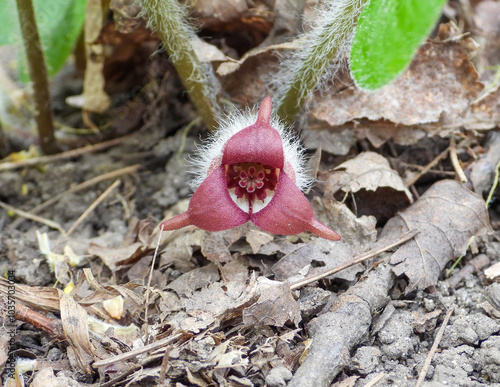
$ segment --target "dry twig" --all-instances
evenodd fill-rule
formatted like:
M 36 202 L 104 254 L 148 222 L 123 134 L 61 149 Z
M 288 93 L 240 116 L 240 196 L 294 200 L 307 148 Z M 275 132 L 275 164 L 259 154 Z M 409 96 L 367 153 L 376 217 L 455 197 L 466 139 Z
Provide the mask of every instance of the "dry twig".
M 16 320 L 29 323 L 48 334 L 51 338 L 59 340 L 65 340 L 66 338 L 61 322 L 57 319 L 53 319 L 39 313 L 26 306 L 16 302 L 14 316 Z M 2 308 L 6 308 L 6 296 L 1 296 L 0 301 Z
M 433 357 L 438 347 L 444 333 L 444 331 L 447 325 L 452 313 L 454 309 L 453 304 L 448 310 L 446 314 L 442 324 L 437 334 L 433 344 L 427 356 L 422 369 L 420 373 L 416 386 L 417 387 L 421 386 L 424 381 Z
M 364 386 L 365 387 L 372 387 L 376 385 L 379 382 L 386 377 L 386 374 L 382 372 L 381 372 L 373 379 Z
M 440 153 L 437 157 L 424 167 L 419 173 L 409 180 L 405 182 L 406 186 L 408 187 L 413 185 L 414 184 L 423 176 L 436 165 L 443 159 L 445 158 L 449 151 L 450 147 L 447 147 L 444 151 Z
M 458 159 L 456 148 L 456 142 L 455 140 L 452 136 L 450 141 L 451 141 L 449 149 L 450 151 L 450 159 L 455 171 L 458 178 L 461 183 L 465 183 L 467 182 L 467 178 L 462 168 Z
M 57 223 L 53 221 L 33 214 L 16 208 L 12 206 L 0 201 L 0 207 L 8 211 L 11 211 L 17 215 L 27 219 L 29 219 L 39 223 L 47 225 L 49 227 L 57 230 L 63 234 L 65 233 L 63 227 Z
M 377 255 L 400 245 L 406 242 L 411 239 L 418 234 L 419 230 L 412 230 L 405 233 L 395 242 L 391 244 L 381 247 L 376 248 L 364 253 L 359 255 L 351 260 L 347 262 L 342 263 L 321 273 L 304 279 L 300 281 L 294 283 L 290 285 L 290 290 L 295 290 L 300 288 L 310 283 L 314 282 L 318 280 L 334 274 L 356 264 L 364 261 Z
M 74 223 L 68 230 L 66 233 L 67 236 L 71 235 L 75 230 L 102 201 L 121 183 L 121 180 L 116 180 L 113 184 L 106 189 L 82 214 Z
M 141 165 L 138 164 L 122 168 L 97 176 L 90 179 L 72 187 L 63 192 L 60 193 L 33 208 L 26 213 L 34 214 L 38 213 L 44 209 L 57 202 L 60 198 L 69 193 L 77 192 L 91 187 L 95 185 L 104 181 L 112 179 L 125 175 L 137 172 L 141 167 Z M 24 219 L 17 219 L 16 221 L 12 222 L 11 227 L 16 228 L 21 224 Z
M 8 162 L 0 163 L 0 172 L 20 168 L 49 163 L 61 160 L 64 160 L 85 154 L 100 151 L 121 143 L 131 136 L 124 136 L 115 139 L 93 145 L 89 145 L 82 148 L 79 148 L 49 156 L 42 156 L 14 162 Z
M 171 336 L 166 337 L 162 339 L 150 344 L 136 350 L 134 350 L 112 357 L 98 361 L 93 363 L 93 367 L 97 368 L 100 367 L 107 366 L 111 364 L 127 360 L 147 352 L 153 351 L 159 349 L 175 342 L 181 339 L 184 333 L 178 333 L 178 334 Z
M 468 264 L 464 267 L 456 274 L 449 278 L 444 281 L 448 284 L 453 288 L 454 288 L 468 275 L 479 271 L 490 263 L 490 260 L 488 256 L 484 254 L 481 254 L 476 257 L 468 262 Z
M 163 230 L 160 227 L 160 233 L 158 237 L 157 243 L 151 264 L 151 267 L 146 288 L 145 305 L 145 325 L 144 330 L 146 338 L 146 344 L 149 340 L 148 323 L 148 318 L 149 298 L 151 289 L 151 285 L 154 268 L 160 245 L 161 238 Z

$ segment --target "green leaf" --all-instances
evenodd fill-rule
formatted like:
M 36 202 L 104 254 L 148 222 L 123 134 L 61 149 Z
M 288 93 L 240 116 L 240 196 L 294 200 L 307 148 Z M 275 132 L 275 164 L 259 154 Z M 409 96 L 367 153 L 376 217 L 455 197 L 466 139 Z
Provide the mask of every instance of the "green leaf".
M 446 0 L 371 0 L 361 14 L 353 41 L 350 59 L 351 73 L 357 85 L 361 88 L 371 90 L 379 88 L 390 82 L 408 66 L 421 43 L 429 35 L 439 16 Z
M 8 44 L 16 44 L 20 42 L 20 36 L 18 18 L 15 0 L 0 0 L 0 46 Z
M 71 53 L 81 32 L 84 21 L 86 0 L 33 0 L 38 28 L 49 76 L 55 75 L 62 67 Z M 15 0 L 0 0 L 2 4 L 0 8 L 0 45 L 13 44 L 18 45 L 19 76 L 21 81 L 26 82 L 30 80 L 26 70 L 24 53 Z

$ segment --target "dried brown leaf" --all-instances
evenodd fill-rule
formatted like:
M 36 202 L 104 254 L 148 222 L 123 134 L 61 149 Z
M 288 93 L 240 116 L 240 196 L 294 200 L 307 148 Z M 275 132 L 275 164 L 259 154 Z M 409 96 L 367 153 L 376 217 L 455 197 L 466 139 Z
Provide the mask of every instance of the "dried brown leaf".
M 430 187 L 415 204 L 389 220 L 384 229 L 382 239 L 408 231 L 416 229 L 421 231 L 415 238 L 399 248 L 391 257 L 391 264 L 396 275 L 406 275 L 409 279 L 408 291 L 417 288 L 422 289 L 436 284 L 442 270 L 449 261 L 457 258 L 465 253 L 467 242 L 473 236 L 484 234 L 490 230 L 488 215 L 484 201 L 481 197 L 470 191 L 458 182 L 451 180 L 442 180 Z
M 288 282 L 283 282 L 273 281 L 263 277 L 259 277 L 257 281 L 257 293 L 261 295 L 257 302 L 243 311 L 243 323 L 248 326 L 253 325 L 270 325 L 280 327 L 284 326 L 288 321 L 292 323 L 296 326 L 300 323 L 301 319 L 300 310 L 292 294 Z
M 202 267 L 189 271 L 176 279 L 167 285 L 167 289 L 173 289 L 180 297 L 188 297 L 195 292 L 212 283 L 219 281 L 220 278 L 218 269 L 215 264 L 209 264 Z
M 215 46 L 200 39 L 192 39 L 191 44 L 193 48 L 198 59 L 203 62 L 222 62 L 228 59 L 225 54 L 221 51 Z
M 201 250 L 204 256 L 209 260 L 217 264 L 219 264 L 230 261 L 232 258 L 229 248 L 232 244 L 242 237 L 247 230 L 248 225 L 244 225 L 244 226 L 220 232 L 215 232 L 205 233 L 204 237 L 201 244 Z
M 252 229 L 248 231 L 245 237 L 252 250 L 252 254 L 257 254 L 262 246 L 263 246 L 274 240 L 274 236 L 270 234 L 257 229 Z
M 335 155 L 347 155 L 352 147 L 356 144 L 356 137 L 351 129 L 345 129 L 340 132 L 333 132 L 327 129 L 325 130 L 308 130 L 303 133 L 305 146 L 309 149 L 316 149 L 321 148 L 321 150 Z
M 39 310 L 45 310 L 55 312 L 59 312 L 60 308 L 59 303 L 59 296 L 56 288 L 40 287 L 36 287 L 20 284 L 15 284 L 15 289 L 16 299 L 29 306 Z M 4 278 L 0 276 L 0 294 L 8 297 L 8 292 L 9 282 Z
M 89 254 L 99 257 L 113 272 L 117 270 L 117 265 L 131 264 L 136 262 L 141 258 L 148 254 L 151 250 L 141 242 L 137 242 L 125 247 L 106 247 L 91 243 L 88 249 Z
M 105 85 L 105 81 L 103 73 L 104 63 L 104 48 L 102 44 L 95 44 L 103 27 L 104 13 L 103 5 L 101 0 L 89 0 L 86 7 L 85 24 L 86 63 L 83 91 L 84 101 L 84 109 L 95 112 L 102 113 L 110 106 L 110 99 L 104 89 Z
M 342 238 L 340 242 L 335 242 L 334 253 L 339 254 L 339 249 L 344 243 L 350 247 L 352 256 L 370 249 L 377 238 L 376 219 L 372 216 L 362 216 L 358 217 L 344 204 L 333 199 L 333 195 L 327 186 L 325 193 L 325 198 L 320 206 L 319 199 L 315 198 L 312 202 L 315 213 L 324 223 L 338 231 Z
M 484 273 L 487 278 L 491 281 L 497 280 L 500 279 L 500 262 L 497 262 L 497 263 L 491 266 L 484 270 Z
M 168 235 L 162 244 L 162 247 L 160 255 L 161 260 L 160 263 L 161 266 L 172 266 L 174 267 L 182 272 L 187 272 L 196 267 L 192 261 L 193 251 L 201 248 L 206 232 L 203 230 L 195 228 L 191 230 L 187 229 L 176 230 Z
M 57 289 L 60 302 L 60 309 L 62 326 L 69 343 L 73 350 L 78 364 L 80 368 L 88 373 L 91 373 L 91 369 L 90 364 L 93 360 L 92 355 L 93 352 L 89 337 L 88 318 L 87 313 L 76 301 L 61 290 Z
M 347 261 L 353 256 L 353 249 L 349 246 L 347 242 L 341 242 L 333 243 L 328 241 L 316 240 L 314 242 L 301 245 L 294 251 L 286 255 L 272 266 L 272 271 L 275 275 L 275 279 L 282 281 L 286 280 L 292 283 L 306 277 L 316 275 L 323 271 L 338 265 Z M 331 278 L 341 278 L 352 282 L 356 278 L 356 274 L 364 270 L 362 265 L 357 264 L 330 277 Z
M 80 300 L 78 304 L 85 305 L 90 305 L 114 298 L 120 295 L 131 301 L 137 306 L 143 306 L 144 300 L 132 290 L 136 288 L 140 285 L 133 283 L 129 283 L 122 285 L 111 285 L 101 286 L 92 274 L 91 270 L 87 268 L 83 269 L 83 270 L 88 283 L 95 291 L 90 295 Z
M 392 83 L 374 92 L 359 91 L 353 84 L 336 94 L 326 94 L 311 111 L 313 117 L 332 126 L 339 126 L 355 120 L 366 119 L 372 121 L 387 120 L 398 125 L 440 124 L 432 129 L 441 131 L 444 123 L 447 127 L 462 125 L 464 116 L 469 106 L 477 97 L 483 86 L 475 69 L 469 58 L 475 51 L 477 46 L 469 37 L 458 34 L 454 26 L 449 24 L 440 26 L 439 40 L 426 42 L 421 46 L 408 69 Z
M 362 152 L 354 158 L 343 163 L 336 167 L 335 170 L 345 170 L 345 174 L 341 180 L 341 185 L 340 189 L 346 193 L 351 192 L 355 193 L 363 189 L 369 191 L 375 191 L 381 187 L 388 187 L 398 191 L 402 192 L 410 203 L 413 201 L 412 196 L 401 178 L 396 171 L 391 168 L 387 159 L 375 152 Z
M 374 215 L 379 222 L 385 222 L 398 211 L 407 207 L 414 199 L 397 172 L 391 168 L 388 161 L 382 156 L 373 152 L 363 152 L 354 158 L 341 164 L 332 172 L 323 173 L 320 178 L 326 181 L 327 190 L 332 192 L 337 200 L 347 203 L 358 216 L 365 215 Z
M 186 331 L 196 333 L 212 324 L 216 325 L 224 319 L 227 314 L 229 318 L 241 314 L 241 309 L 249 303 L 254 297 L 255 290 L 254 281 L 248 279 L 246 259 L 236 258 L 225 266 L 232 266 L 229 272 L 242 273 L 238 276 L 233 275 L 237 278 L 224 283 L 218 282 L 219 276 L 215 265 L 211 264 L 184 274 L 167 286 L 170 291 L 176 293 L 179 298 L 179 302 L 170 302 L 171 306 L 179 312 L 171 314 L 175 310 L 169 310 L 168 305 L 158 306 L 167 313 L 166 323 L 176 326 Z M 162 299 L 164 303 L 169 301 L 168 292 L 164 292 Z
M 83 385 L 78 382 L 74 379 L 68 376 L 64 373 L 59 373 L 56 377 L 54 374 L 54 369 L 47 365 L 39 370 L 34 377 L 30 384 L 31 387 L 45 387 L 49 386 L 54 387 L 79 387 Z

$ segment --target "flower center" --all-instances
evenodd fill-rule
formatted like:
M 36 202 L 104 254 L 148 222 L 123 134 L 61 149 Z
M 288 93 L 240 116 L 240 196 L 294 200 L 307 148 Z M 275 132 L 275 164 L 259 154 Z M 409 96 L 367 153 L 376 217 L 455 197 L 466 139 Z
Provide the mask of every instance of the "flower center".
M 226 166 L 226 178 L 228 189 L 230 190 L 234 189 L 234 194 L 237 199 L 246 199 L 249 207 L 247 212 L 252 213 L 256 199 L 265 202 L 268 195 L 272 196 L 277 185 L 279 170 L 268 165 L 264 165 L 259 163 L 239 163 Z

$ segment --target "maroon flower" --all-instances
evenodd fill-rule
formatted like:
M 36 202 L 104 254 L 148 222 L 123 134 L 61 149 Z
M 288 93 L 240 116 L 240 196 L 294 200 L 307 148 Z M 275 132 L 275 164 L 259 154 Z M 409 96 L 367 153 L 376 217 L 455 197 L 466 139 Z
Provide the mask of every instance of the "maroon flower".
M 311 206 L 299 187 L 307 186 L 308 182 L 304 175 L 302 164 L 302 150 L 280 122 L 272 117 L 272 103 L 270 97 L 266 97 L 261 104 L 255 124 L 253 117 L 240 114 L 222 125 L 209 145 L 202 147 L 197 165 L 200 170 L 197 182 L 198 186 L 191 199 L 187 211 L 164 222 L 159 226 L 164 230 L 174 230 L 191 224 L 208 231 L 218 231 L 237 227 L 251 220 L 259 228 L 270 233 L 288 235 L 309 231 L 321 237 L 332 240 L 339 240 L 340 236 L 315 218 Z

